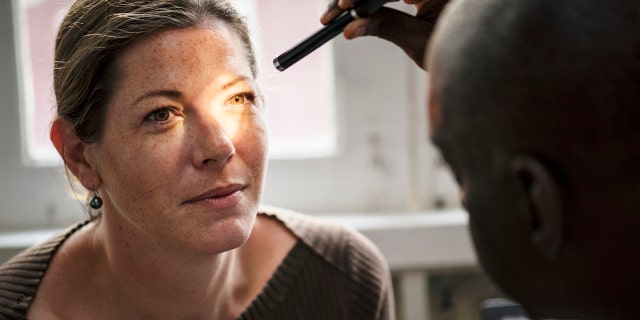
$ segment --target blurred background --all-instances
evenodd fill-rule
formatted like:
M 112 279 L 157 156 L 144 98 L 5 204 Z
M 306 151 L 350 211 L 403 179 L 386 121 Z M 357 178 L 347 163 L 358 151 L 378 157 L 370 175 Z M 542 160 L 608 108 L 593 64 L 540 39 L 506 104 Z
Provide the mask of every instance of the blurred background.
M 393 271 L 398 319 L 480 319 L 480 306 L 483 300 L 502 296 L 477 266 L 466 228 L 467 216 L 459 207 L 457 189 L 447 168 L 428 140 L 425 109 L 427 81 L 424 73 L 396 47 L 377 39 L 359 39 L 348 42 L 340 36 L 282 73 L 272 66 L 273 59 L 320 28 L 319 17 L 326 7 L 326 0 L 270 0 L 232 0 L 249 19 L 261 65 L 260 81 L 266 97 L 271 140 L 269 165 L 263 203 L 345 222 L 360 230 L 382 250 Z M 43 240 L 64 226 L 85 218 L 82 193 L 71 190 L 59 158 L 48 138 L 55 102 L 52 86 L 53 46 L 56 30 L 69 5 L 69 0 L 0 0 L 0 188 L 0 263 L 25 247 Z M 407 6 L 391 4 L 398 9 L 412 10 Z

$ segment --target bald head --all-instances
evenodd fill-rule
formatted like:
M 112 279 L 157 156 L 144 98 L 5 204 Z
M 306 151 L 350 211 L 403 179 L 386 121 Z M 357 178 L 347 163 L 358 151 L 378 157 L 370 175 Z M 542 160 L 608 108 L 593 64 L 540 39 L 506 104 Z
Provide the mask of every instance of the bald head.
M 545 153 L 552 157 L 574 157 L 564 161 L 572 161 L 597 148 L 623 147 L 630 150 L 640 150 L 640 39 L 640 2 L 624 0 L 601 1 L 597 0 L 564 1 L 550 0 L 524 1 L 495 0 L 460 0 L 452 3 L 445 14 L 432 41 L 428 64 L 443 107 L 442 120 L 447 121 L 454 117 L 467 116 L 465 126 L 498 127 L 503 131 L 494 133 L 507 147 L 517 149 L 528 148 Z M 591 166 L 599 166 L 600 159 L 595 159 Z

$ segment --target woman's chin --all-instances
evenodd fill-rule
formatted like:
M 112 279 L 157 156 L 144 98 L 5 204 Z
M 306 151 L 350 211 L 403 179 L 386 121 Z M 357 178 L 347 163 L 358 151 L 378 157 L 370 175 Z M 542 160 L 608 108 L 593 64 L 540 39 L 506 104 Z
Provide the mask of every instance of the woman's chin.
M 220 253 L 236 249 L 242 246 L 248 239 L 252 231 L 255 220 L 255 215 L 252 217 L 237 217 L 226 219 L 223 221 L 219 221 L 214 225 L 199 231 L 200 235 L 192 241 L 198 242 L 193 244 L 200 248 L 198 251 L 205 253 Z

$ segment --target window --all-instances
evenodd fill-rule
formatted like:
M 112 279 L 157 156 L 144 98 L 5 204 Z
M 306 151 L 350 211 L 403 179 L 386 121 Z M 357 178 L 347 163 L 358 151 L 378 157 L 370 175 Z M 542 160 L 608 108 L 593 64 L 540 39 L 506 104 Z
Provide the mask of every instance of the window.
M 253 0 L 231 0 L 249 18 L 261 69 L 264 93 L 268 106 L 268 116 L 270 131 L 270 153 L 272 158 L 321 156 L 334 153 L 336 144 L 334 110 L 332 58 L 329 44 L 307 58 L 305 63 L 278 75 L 270 60 L 304 37 L 308 31 L 318 27 L 317 15 L 324 7 L 323 1 L 291 1 L 281 6 Z M 57 29 L 72 1 L 68 0 L 25 0 L 19 2 L 19 39 L 24 90 L 23 94 L 22 119 L 24 156 L 27 163 L 34 165 L 60 164 L 59 157 L 49 140 L 48 128 L 55 111 L 55 100 L 52 87 L 52 77 L 54 41 Z M 294 30 L 289 30 L 290 23 L 299 26 Z M 283 20 L 281 16 L 291 17 L 291 20 Z
M 20 25 L 18 38 L 21 66 L 23 91 L 22 118 L 22 133 L 25 162 L 34 165 L 45 165 L 59 162 L 59 158 L 49 139 L 48 128 L 54 112 L 54 98 L 52 85 L 53 53 L 55 34 L 64 14 L 68 9 L 70 3 L 63 1 L 29 0 L 27 1 L 20 1 L 19 20 Z
M 457 193 L 447 170 L 443 169 L 428 140 L 425 121 L 425 75 L 395 46 L 376 39 L 362 39 L 346 41 L 340 36 L 284 72 L 275 71 L 271 63 L 272 59 L 321 27 L 318 18 L 327 5 L 325 0 L 302 1 L 290 0 L 265 1 L 251 0 L 235 0 L 241 10 L 253 17 L 252 27 L 258 38 L 258 54 L 261 59 L 261 76 L 266 97 L 273 144 L 263 199 L 265 203 L 314 214 L 327 214 L 418 211 L 457 204 Z M 0 1 L 0 43 L 13 44 L 0 47 L 0 107 L 7 112 L 0 118 L 0 177 L 0 202 L 0 229 L 61 226 L 82 218 L 81 201 L 69 191 L 63 168 L 43 160 L 49 143 L 47 130 L 23 135 L 30 127 L 48 128 L 49 116 L 34 120 L 32 108 L 54 100 L 49 80 L 43 80 L 44 87 L 36 83 L 36 67 L 51 68 L 44 65 L 50 58 L 33 59 L 25 34 L 34 30 L 24 16 L 26 8 L 53 5 L 60 6 L 61 0 Z M 49 17 L 56 26 L 61 16 L 56 14 Z M 40 122 L 28 126 L 20 118 Z M 43 28 L 47 32 L 55 32 L 57 26 Z M 54 9 L 42 9 L 50 14 Z

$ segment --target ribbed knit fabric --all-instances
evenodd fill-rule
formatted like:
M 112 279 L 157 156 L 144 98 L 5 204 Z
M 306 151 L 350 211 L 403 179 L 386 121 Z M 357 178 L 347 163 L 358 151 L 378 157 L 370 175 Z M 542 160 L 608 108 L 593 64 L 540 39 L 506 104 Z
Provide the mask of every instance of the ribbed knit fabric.
M 54 254 L 66 239 L 83 226 L 91 221 L 86 221 L 82 223 L 78 223 L 57 235 L 40 245 L 28 249 L 19 254 L 0 267 L 0 319 L 26 319 L 26 312 L 32 301 L 37 291 L 38 286 Z
M 240 316 L 240 320 L 267 319 L 281 320 L 294 319 L 314 320 L 367 319 L 394 319 L 394 309 L 390 274 L 382 255 L 365 237 L 350 228 L 330 223 L 297 213 L 272 207 L 263 207 L 259 213 L 279 220 L 300 239 L 283 261 L 258 296 Z M 88 222 L 77 224 L 42 244 L 26 250 L 0 267 L 0 319 L 26 319 L 26 313 L 37 291 L 38 286 L 54 254 L 67 238 Z

